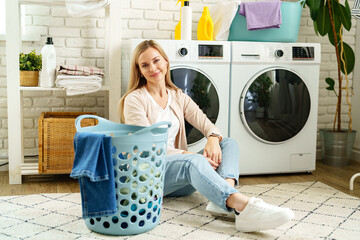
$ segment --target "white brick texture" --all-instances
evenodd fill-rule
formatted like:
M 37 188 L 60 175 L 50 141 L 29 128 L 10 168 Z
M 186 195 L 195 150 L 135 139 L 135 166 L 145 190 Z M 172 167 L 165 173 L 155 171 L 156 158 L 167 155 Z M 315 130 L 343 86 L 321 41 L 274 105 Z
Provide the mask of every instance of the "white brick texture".
M 103 29 L 82 29 L 81 32 L 81 37 L 86 38 L 96 39 L 99 38 L 104 38 L 105 36 L 105 30 Z
M 49 29 L 49 35 L 55 38 L 56 37 L 80 37 L 80 28 L 76 28 L 60 27 L 53 27 Z
M 96 27 L 97 23 L 97 19 L 91 18 L 67 18 L 65 22 L 65 26 L 68 27 L 75 27 L 88 28 L 92 28 Z
M 173 18 L 173 13 L 171 12 L 162 11 L 154 10 L 155 11 L 147 10 L 149 11 L 145 11 L 144 19 L 155 20 L 172 20 Z
M 149 0 L 145 1 L 141 0 L 132 0 L 131 3 L 131 8 L 138 9 L 143 9 L 148 10 L 146 9 L 157 10 L 159 8 L 159 4 L 160 0 Z
M 96 46 L 96 39 L 91 39 L 73 38 L 69 38 L 65 40 L 66 47 L 73 48 L 95 48 Z
M 64 26 L 64 22 L 65 22 L 63 18 L 54 18 L 50 16 L 33 16 L 33 23 L 34 25 L 47 26 L 49 27 L 54 26 Z
M 132 29 L 142 29 L 152 30 L 156 30 L 157 26 L 157 21 L 145 20 L 129 20 L 129 28 Z M 145 31 L 147 30 L 143 30 Z

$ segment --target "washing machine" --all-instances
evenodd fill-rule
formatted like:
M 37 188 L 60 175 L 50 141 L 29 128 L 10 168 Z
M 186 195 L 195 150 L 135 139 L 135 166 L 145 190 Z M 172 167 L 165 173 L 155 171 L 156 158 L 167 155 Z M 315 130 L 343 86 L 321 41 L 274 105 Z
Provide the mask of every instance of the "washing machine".
M 321 54 L 320 44 L 312 43 L 282 43 L 250 42 L 232 42 L 232 52 L 230 90 L 230 103 L 229 136 L 237 140 L 240 148 L 240 156 L 239 163 L 241 175 L 264 174 L 298 172 L 310 172 L 315 169 L 316 153 L 317 120 L 319 77 Z
M 207 116 L 219 129 L 224 137 L 228 136 L 229 97 L 230 65 L 230 51 L 231 43 L 224 41 L 194 41 L 172 40 L 154 40 L 160 44 L 168 56 L 170 63 L 171 78 L 173 82 L 195 101 Z M 204 148 L 206 143 L 206 139 L 203 134 L 186 122 L 185 126 L 188 146 L 188 150 L 192 152 L 198 152 Z M 137 45 L 146 39 L 133 39 L 130 44 L 130 56 Z M 128 76 L 123 76 L 122 93 L 127 87 Z M 123 60 L 123 64 L 129 63 L 130 58 Z M 125 74 L 128 75 L 127 71 L 130 67 L 125 67 Z

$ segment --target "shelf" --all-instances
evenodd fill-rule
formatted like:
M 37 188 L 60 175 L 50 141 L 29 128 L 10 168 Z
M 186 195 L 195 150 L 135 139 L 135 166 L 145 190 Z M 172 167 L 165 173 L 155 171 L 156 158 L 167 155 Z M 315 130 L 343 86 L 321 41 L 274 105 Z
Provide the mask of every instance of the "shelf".
M 8 135 L 9 175 L 9 184 L 22 184 L 22 175 L 39 175 L 38 170 L 38 158 L 31 161 L 24 159 L 24 138 L 23 119 L 24 115 L 23 110 L 23 95 L 24 91 L 66 91 L 61 88 L 23 87 L 19 86 L 20 80 L 14 81 L 14 79 L 20 79 L 19 72 L 19 56 L 21 44 L 21 40 L 34 41 L 39 40 L 33 36 L 28 36 L 24 39 L 21 35 L 21 22 L 20 5 L 24 4 L 50 6 L 65 6 L 66 0 L 6 0 L 6 29 L 13 29 L 7 33 L 5 37 L 6 43 L 7 92 L 8 99 L 7 101 L 8 109 L 12 109 L 8 113 L 8 131 L 12 133 Z M 121 15 L 118 13 L 121 12 L 122 6 L 120 1 L 112 1 L 105 9 L 105 23 L 106 27 L 105 40 L 105 57 L 104 65 L 107 81 L 104 81 L 105 86 L 102 86 L 101 91 L 105 91 L 104 97 L 105 115 L 110 121 L 119 122 L 119 114 L 116 105 L 121 98 L 121 28 L 119 28 L 117 23 L 121 22 Z
M 35 175 L 39 174 L 38 169 L 38 163 L 34 162 L 35 163 L 23 163 L 21 166 L 21 174 L 24 175 Z
M 41 39 L 42 38 L 38 35 L 22 35 L 21 38 L 22 41 L 26 41 L 30 42 L 35 41 L 40 41 Z M 5 35 L 1 34 L 0 36 L 0 40 L 6 40 L 6 39 Z
M 55 6 L 65 6 L 65 0 L 53 0 L 55 1 L 49 0 L 19 0 L 19 4 L 34 4 L 38 5 Z
M 62 88 L 54 87 L 50 88 L 36 87 L 19 87 L 19 90 L 24 91 L 66 91 Z M 108 86 L 102 86 L 101 90 L 99 91 L 109 91 L 110 89 L 110 87 Z

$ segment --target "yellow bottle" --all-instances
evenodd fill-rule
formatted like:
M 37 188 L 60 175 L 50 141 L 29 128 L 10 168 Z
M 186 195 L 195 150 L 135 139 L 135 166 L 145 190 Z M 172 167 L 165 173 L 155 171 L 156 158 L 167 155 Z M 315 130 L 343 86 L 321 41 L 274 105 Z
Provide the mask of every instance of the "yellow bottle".
M 184 1 L 186 0 L 178 0 L 177 4 L 176 5 L 181 1 L 180 15 L 180 19 L 178 23 L 175 28 L 175 38 L 176 40 L 180 40 L 181 38 L 181 9 L 184 5 Z
M 209 8 L 205 6 L 201 17 L 198 24 L 197 31 L 197 36 L 198 40 L 209 40 L 209 41 L 213 40 L 213 28 L 214 28 L 212 19 L 210 15 Z

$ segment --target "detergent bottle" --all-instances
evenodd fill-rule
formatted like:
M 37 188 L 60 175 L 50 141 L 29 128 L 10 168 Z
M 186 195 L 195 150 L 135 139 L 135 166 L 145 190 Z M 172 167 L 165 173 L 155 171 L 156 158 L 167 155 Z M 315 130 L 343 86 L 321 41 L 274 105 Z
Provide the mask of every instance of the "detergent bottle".
M 181 40 L 191 40 L 192 32 L 192 9 L 189 5 L 189 1 L 184 1 L 184 6 L 182 7 L 181 32 Z
M 47 37 L 47 40 L 44 47 L 43 47 L 41 51 L 42 59 L 42 68 L 40 80 L 40 86 L 46 88 L 50 88 L 54 86 L 56 75 L 56 52 L 55 48 L 53 44 L 52 37 Z
M 175 28 L 175 38 L 176 40 L 180 40 L 181 38 L 181 14 L 182 8 L 184 5 L 185 0 L 178 0 L 177 4 L 176 5 L 180 2 L 181 2 L 180 15 L 180 19 L 178 23 Z
M 213 29 L 214 27 L 212 19 L 210 15 L 209 8 L 205 6 L 201 17 L 198 23 L 197 32 L 197 36 L 198 40 L 207 40 L 212 41 L 213 39 Z

